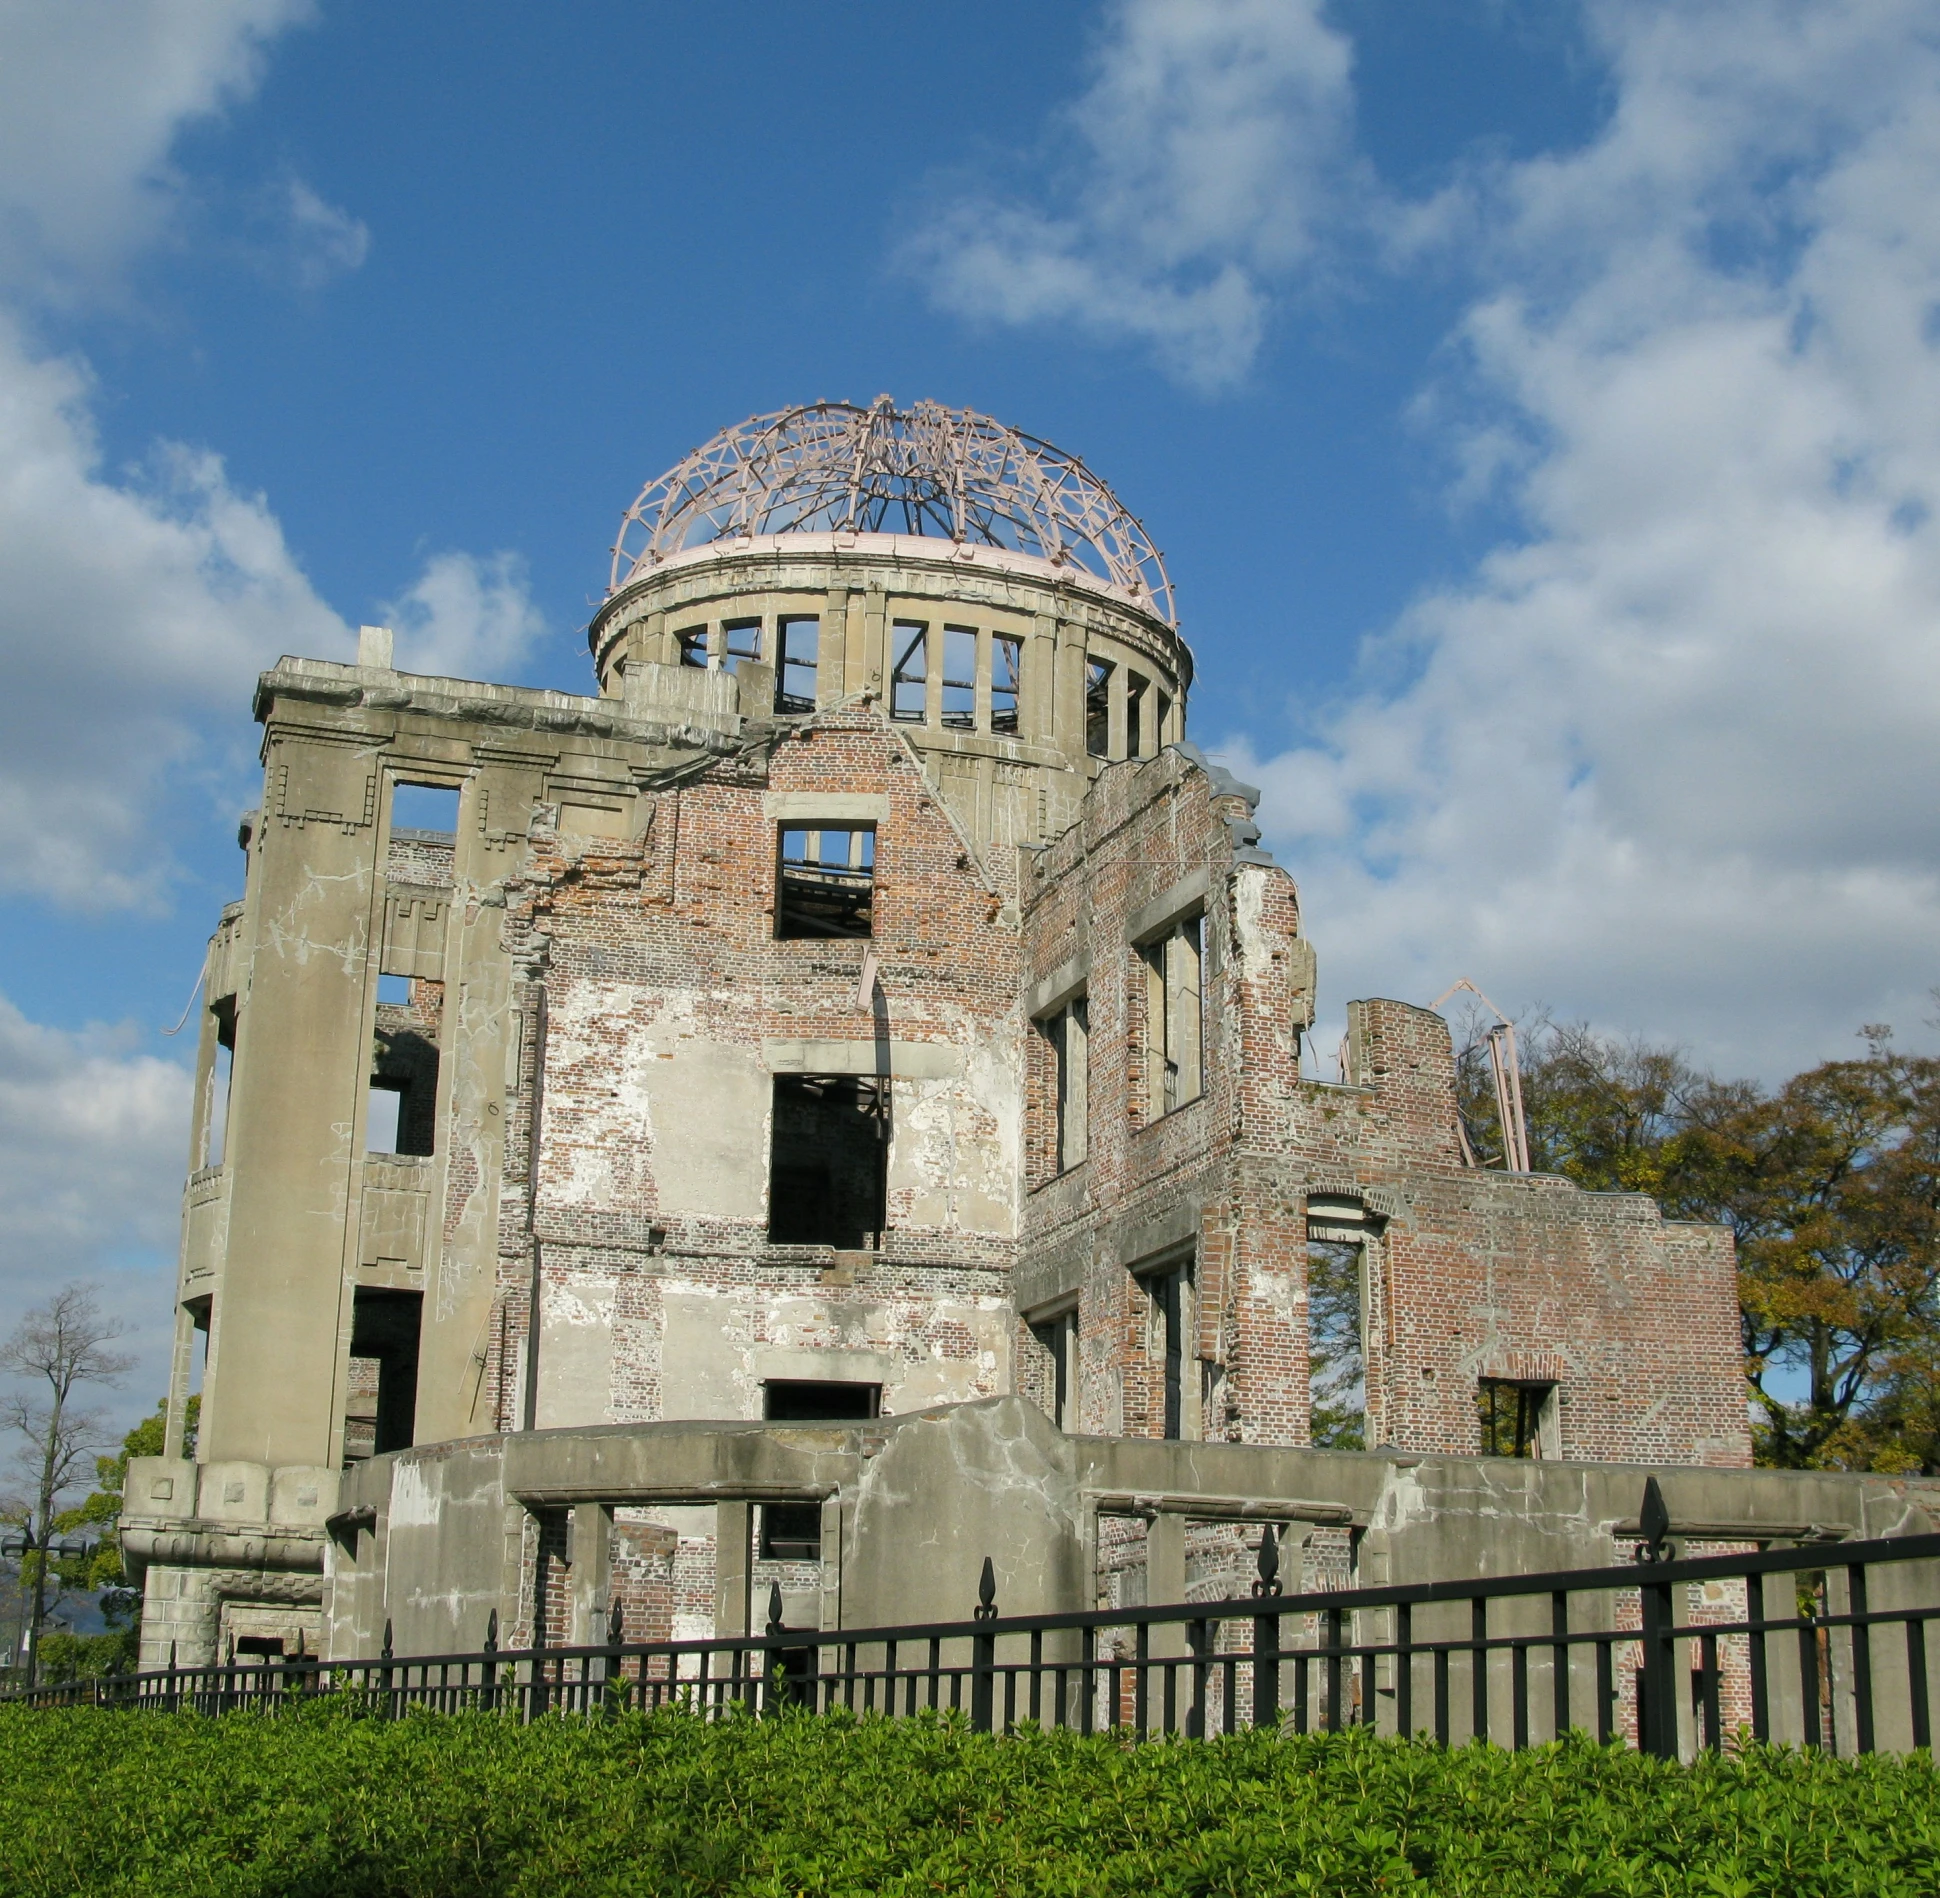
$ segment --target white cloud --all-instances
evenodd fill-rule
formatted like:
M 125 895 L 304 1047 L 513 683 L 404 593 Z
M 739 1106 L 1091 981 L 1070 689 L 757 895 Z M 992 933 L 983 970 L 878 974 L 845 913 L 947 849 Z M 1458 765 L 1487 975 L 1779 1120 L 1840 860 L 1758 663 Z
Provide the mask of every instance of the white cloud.
M 520 555 L 502 551 L 486 559 L 451 551 L 430 557 L 414 586 L 385 610 L 398 635 L 395 661 L 400 669 L 426 674 L 488 679 L 502 676 L 523 660 L 546 629 L 543 619 L 528 596 L 526 566 Z
M 359 269 L 367 257 L 371 236 L 366 224 L 327 202 L 302 180 L 291 180 L 287 187 L 287 215 L 292 263 L 297 281 L 305 289 L 318 289 L 338 275 Z
M 1540 1001 L 1687 1039 L 1708 1059 L 1770 1074 L 1838 1050 L 1861 1020 L 1885 1016 L 1915 1030 L 1940 967 L 1940 865 L 1932 841 L 1940 778 L 1940 53 L 1919 7 L 1719 4 L 1603 7 L 1593 17 L 1617 90 L 1612 120 L 1584 151 L 1504 169 L 1479 194 L 1481 289 L 1462 329 L 1456 409 L 1478 418 L 1449 445 L 1501 481 L 1528 528 L 1373 644 L 1367 685 L 1313 720 L 1302 743 L 1252 766 L 1268 789 L 1264 819 L 1302 883 L 1334 997 L 1380 990 L 1426 1001 L 1458 973 L 1472 973 L 1504 1005 Z
M 307 0 L 11 0 L 0 11 L 0 276 L 38 296 L 99 284 L 136 248 L 156 237 L 179 203 L 181 185 L 168 160 L 181 125 L 252 93 L 270 41 L 314 12 Z
M 181 127 L 250 95 L 274 37 L 312 13 L 305 0 L 0 0 L 0 669 L 0 891 L 98 912 L 164 902 L 172 870 L 157 818 L 171 786 L 200 778 L 214 795 L 245 795 L 252 676 L 283 652 L 350 657 L 354 636 L 310 584 L 266 497 L 233 486 L 216 452 L 158 442 L 137 469 L 105 467 L 93 423 L 95 391 L 87 364 L 46 341 L 47 326 L 80 306 L 114 301 L 129 262 L 168 233 L 191 196 L 169 157 Z M 102 1030 L 74 1035 L 31 1023 L 0 999 L 0 1210 L 11 1239 L 0 1273 L 0 1326 L 69 1277 L 103 1278 L 105 1303 L 129 1311 L 149 1389 L 165 1373 L 167 1293 L 154 1282 L 172 1267 L 190 1084 L 181 1067 Z M 399 603 L 406 643 L 447 671 L 489 670 L 515 660 L 538 627 L 516 558 L 444 554 L 429 562 Z M 307 289 L 361 263 L 371 240 L 364 225 L 299 181 L 275 187 L 274 264 Z
M 1143 342 L 1180 379 L 1209 389 L 1243 376 L 1257 352 L 1273 291 L 1314 254 L 1317 232 L 1355 193 L 1355 174 L 1346 161 L 1350 58 L 1347 40 L 1322 22 L 1319 0 L 1119 0 L 1101 43 L 1091 86 L 1055 127 L 1062 160 L 1051 165 L 1059 210 L 972 194 L 942 205 L 905 246 L 905 262 L 923 278 L 938 306 L 969 319 L 1014 324 L 1067 320 L 1098 336 Z
M 28 1309 L 74 1279 L 94 1279 L 101 1287 L 105 1309 L 124 1313 L 139 1366 L 118 1409 L 147 1410 L 167 1377 L 168 1303 L 153 1282 L 160 1264 L 173 1264 L 182 1169 L 186 1152 L 191 1077 L 176 1063 L 136 1052 L 134 1032 L 96 1026 L 74 1035 L 34 1024 L 0 996 L 0 1217 L 9 1239 L 0 1273 L 0 1336 Z

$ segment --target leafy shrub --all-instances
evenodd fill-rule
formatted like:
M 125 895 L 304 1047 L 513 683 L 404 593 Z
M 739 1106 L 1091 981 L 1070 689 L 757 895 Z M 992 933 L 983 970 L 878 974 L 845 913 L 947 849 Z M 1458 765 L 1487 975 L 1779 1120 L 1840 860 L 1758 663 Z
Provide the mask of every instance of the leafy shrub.
M 1059 1734 L 977 1737 L 953 1721 L 855 1722 L 837 1716 L 704 1722 L 665 1713 L 584 1724 L 553 1718 L 525 1727 L 489 1714 L 376 1720 L 323 1704 L 276 1719 L 0 1710 L 0 1893 L 210 1894 L 210 1898 L 472 1898 L 472 1894 L 1137 1894 L 1427 1894 L 1497 1898 L 1833 1898 L 1913 1898 L 1940 1891 L 1940 1788 L 1929 1756 L 1842 1761 L 1762 1749 L 1679 1768 L 1577 1740 L 1518 1755 L 1480 1746 L 1450 1752 L 1358 1734 L 1139 1745 Z

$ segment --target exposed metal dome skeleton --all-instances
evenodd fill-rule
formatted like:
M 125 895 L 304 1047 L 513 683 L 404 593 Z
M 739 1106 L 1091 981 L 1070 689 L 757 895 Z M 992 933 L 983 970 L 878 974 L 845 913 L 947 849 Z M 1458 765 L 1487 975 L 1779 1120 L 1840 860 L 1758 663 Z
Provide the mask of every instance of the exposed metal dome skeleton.
M 981 415 L 925 401 L 901 412 L 886 394 L 866 408 L 847 403 L 816 403 L 761 416 L 724 431 L 646 487 L 625 516 L 614 548 L 610 594 L 683 550 L 730 538 L 788 533 L 903 533 L 1014 550 L 1085 570 L 1131 596 L 1168 623 L 1176 623 L 1171 589 L 1159 552 L 1136 520 L 1082 462 L 1047 443 Z

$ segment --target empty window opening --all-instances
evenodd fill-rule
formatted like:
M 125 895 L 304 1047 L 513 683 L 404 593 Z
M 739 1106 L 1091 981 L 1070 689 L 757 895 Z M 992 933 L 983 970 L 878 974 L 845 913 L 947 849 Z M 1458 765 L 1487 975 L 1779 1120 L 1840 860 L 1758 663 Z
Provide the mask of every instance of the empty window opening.
M 759 619 L 725 622 L 722 627 L 722 666 L 728 672 L 736 672 L 742 662 L 760 662 L 762 623 Z
M 763 1416 L 770 1421 L 830 1421 L 867 1420 L 879 1415 L 881 1386 L 871 1383 L 844 1381 L 769 1380 L 763 1387 Z M 809 1561 L 820 1560 L 822 1504 L 817 1501 L 765 1503 L 761 1506 L 757 1548 L 761 1559 Z
M 1087 662 L 1085 703 L 1086 748 L 1089 756 L 1106 759 L 1110 754 L 1110 683 L 1114 668 L 1110 662 L 1094 658 Z
M 776 1075 L 774 1081 L 769 1224 L 769 1238 L 776 1244 L 826 1245 L 841 1249 L 876 1249 L 885 1223 L 888 1134 L 886 1086 L 857 1076 Z
M 947 729 L 974 730 L 976 721 L 976 674 L 978 635 L 974 629 L 946 626 L 944 632 L 941 723 Z
M 360 1287 L 354 1291 L 350 1383 L 346 1408 L 345 1463 L 362 1459 L 357 1452 L 368 1442 L 364 1455 L 383 1455 L 413 1444 L 420 1344 L 422 1297 L 418 1292 Z
M 204 1115 L 203 1167 L 219 1167 L 224 1163 L 232 1086 L 236 1020 L 234 998 L 227 998 L 212 1009 L 216 1025 L 216 1043 L 213 1050 Z
M 401 1152 L 398 1143 L 404 1096 L 404 1087 L 394 1084 L 374 1081 L 369 1088 L 366 1151 L 388 1156 Z
M 1060 1174 L 1085 1161 L 1088 1144 L 1088 1001 L 1080 995 L 1040 1024 L 1052 1047 L 1054 1066 L 1054 1169 Z
M 1309 1336 L 1310 1438 L 1316 1448 L 1364 1450 L 1366 1401 L 1364 1346 L 1363 1245 L 1346 1241 L 1316 1240 L 1309 1243 L 1307 1253 L 1307 1307 Z
M 845 1380 L 803 1380 L 773 1379 L 763 1382 L 763 1417 L 769 1421 L 829 1421 L 873 1419 L 880 1414 L 880 1384 Z
M 1021 670 L 1022 640 L 1010 636 L 994 635 L 991 644 L 992 677 L 991 682 L 991 731 L 996 734 L 1015 734 L 1020 730 Z
M 282 1637 L 241 1635 L 234 1640 L 234 1652 L 239 1661 L 253 1661 L 259 1664 L 267 1664 L 282 1661 L 284 1654 L 284 1643 Z
M 393 789 L 391 824 L 393 834 L 413 830 L 449 836 L 456 835 L 459 795 L 458 788 L 399 783 Z
M 896 621 L 892 627 L 891 717 L 908 722 L 922 722 L 927 716 L 928 628 L 924 623 Z
M 1142 1281 L 1151 1305 L 1151 1352 L 1161 1371 L 1160 1421 L 1164 1438 L 1178 1440 L 1185 1434 L 1185 1380 L 1186 1346 L 1191 1319 L 1192 1265 L 1189 1261 L 1179 1266 L 1147 1275 Z
M 1202 1055 L 1202 917 L 1194 916 L 1175 924 L 1166 934 L 1141 946 L 1140 955 L 1146 970 L 1146 1032 L 1148 1111 L 1153 1120 L 1198 1098 L 1203 1090 Z
M 409 1006 L 412 998 L 411 993 L 412 978 L 407 976 L 381 973 L 378 979 L 377 1001 L 381 1005 Z
M 1075 1397 L 1077 1382 L 1078 1313 L 1076 1307 L 1032 1325 L 1031 1330 L 1048 1357 L 1050 1370 L 1049 1389 L 1051 1419 L 1060 1429 L 1068 1432 L 1076 1428 Z
M 1171 698 L 1162 689 L 1155 689 L 1152 694 L 1153 707 L 1152 718 L 1153 747 L 1155 752 L 1165 745 L 1172 704 Z
M 1560 1454 L 1553 1443 L 1554 1421 L 1555 1384 L 1484 1378 L 1478 1383 L 1477 1402 L 1482 1455 L 1536 1459 Z
M 872 826 L 780 829 L 776 908 L 776 936 L 783 939 L 822 937 L 868 937 L 872 934 L 875 838 Z
M 422 1157 L 434 1153 L 439 1054 L 436 1044 L 415 1028 L 387 1028 L 380 1024 L 375 1038 L 374 1057 L 368 1101 L 366 1150 L 370 1153 Z
M 1141 675 L 1127 671 L 1127 756 L 1135 759 L 1145 755 L 1146 737 L 1145 723 L 1149 688 L 1149 681 Z
M 707 629 L 703 626 L 687 628 L 676 633 L 679 666 L 705 669 L 710 663 Z
M 816 707 L 820 628 L 818 617 L 794 616 L 779 620 L 777 648 L 776 712 L 788 715 L 812 713 Z

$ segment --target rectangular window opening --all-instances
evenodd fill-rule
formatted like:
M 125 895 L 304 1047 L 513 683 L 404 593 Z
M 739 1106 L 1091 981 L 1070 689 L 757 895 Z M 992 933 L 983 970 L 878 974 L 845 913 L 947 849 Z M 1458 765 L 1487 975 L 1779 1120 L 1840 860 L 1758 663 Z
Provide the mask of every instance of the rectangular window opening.
M 759 618 L 724 622 L 722 628 L 722 664 L 725 671 L 736 672 L 743 661 L 760 662 L 762 622 Z
M 685 629 L 676 633 L 679 666 L 705 669 L 709 664 L 708 634 L 704 625 Z
M 235 1004 L 233 998 L 227 998 L 212 1009 L 216 1022 L 216 1040 L 208 1083 L 208 1096 L 205 1110 L 202 1166 L 218 1167 L 224 1164 L 232 1086 L 235 1037 Z
M 1146 735 L 1144 727 L 1149 681 L 1139 674 L 1127 671 L 1127 756 L 1134 759 L 1144 756 Z
M 820 631 L 819 618 L 812 616 L 785 616 L 778 622 L 778 655 L 775 710 L 784 715 L 812 714 L 816 706 Z
M 928 625 L 920 622 L 897 621 L 892 624 L 891 646 L 892 664 L 890 691 L 890 712 L 893 719 L 908 722 L 923 722 L 927 715 Z
M 1202 1036 L 1203 1032 L 1203 918 L 1195 915 L 1174 925 L 1167 933 L 1141 946 L 1140 955 L 1146 970 L 1146 1005 L 1147 1105 L 1150 1118 L 1156 1119 L 1200 1097 L 1203 1090 Z
M 1192 1267 L 1191 1262 L 1146 1276 L 1142 1281 L 1151 1302 L 1153 1326 L 1153 1352 L 1162 1369 L 1161 1414 L 1162 1436 L 1169 1440 L 1180 1440 L 1185 1434 L 1185 1369 L 1191 1309 Z
M 368 1441 L 367 1455 L 381 1455 L 411 1446 L 414 1439 L 422 1308 L 421 1293 L 359 1286 L 354 1290 L 350 1382 L 345 1411 L 346 1463 L 362 1459 L 356 1452 Z
M 374 1055 L 368 1100 L 366 1152 L 404 1157 L 426 1157 L 434 1152 L 440 1051 L 434 1041 L 414 1027 L 388 1028 L 380 1024 L 374 1039 Z
M 392 835 L 402 831 L 417 831 L 453 837 L 457 827 L 459 790 L 455 787 L 398 782 L 393 788 L 391 818 Z
M 1031 1326 L 1031 1330 L 1050 1360 L 1050 1416 L 1059 1429 L 1070 1433 L 1076 1426 L 1075 1396 L 1077 1380 L 1078 1310 L 1074 1308 Z
M 774 1076 L 768 1237 L 775 1244 L 824 1245 L 847 1250 L 871 1250 L 879 1247 L 886 1217 L 886 1180 L 888 1147 L 887 1084 L 852 1075 L 781 1075 Z
M 1054 1058 L 1054 1107 L 1055 1169 L 1060 1174 L 1085 1161 L 1088 1145 L 1088 1000 L 1081 995 L 1040 1024 L 1051 1044 Z
M 377 999 L 380 1005 L 409 1006 L 412 998 L 412 978 L 408 976 L 380 973 L 378 980 L 378 990 Z
M 1366 1396 L 1363 1333 L 1363 1245 L 1347 1241 L 1312 1240 L 1307 1250 L 1310 1410 L 1310 1440 L 1316 1448 L 1365 1449 Z
M 1172 701 L 1170 696 L 1161 689 L 1155 689 L 1152 695 L 1154 706 L 1152 717 L 1153 743 L 1155 752 L 1165 746 Z
M 1553 1383 L 1484 1378 L 1478 1382 L 1477 1403 L 1482 1455 L 1536 1459 L 1555 1453 L 1543 1442 L 1552 1427 L 1555 1387 Z
M 1022 639 L 996 634 L 992 639 L 991 729 L 994 734 L 1014 735 L 1019 732 Z
M 1110 756 L 1110 682 L 1114 668 L 1110 662 L 1093 658 L 1087 661 L 1085 700 L 1086 749 L 1089 756 L 1102 759 Z
M 783 826 L 780 831 L 775 914 L 778 939 L 829 937 L 867 938 L 872 934 L 875 838 L 872 826 L 832 826 L 813 829 Z
M 386 1156 L 399 1154 L 400 1125 L 403 1119 L 404 1086 L 373 1080 L 368 1092 L 366 1152 Z
M 976 672 L 978 636 L 974 629 L 947 626 L 943 629 L 944 637 L 941 722 L 946 729 L 975 730 Z

